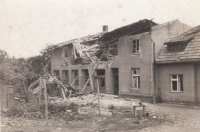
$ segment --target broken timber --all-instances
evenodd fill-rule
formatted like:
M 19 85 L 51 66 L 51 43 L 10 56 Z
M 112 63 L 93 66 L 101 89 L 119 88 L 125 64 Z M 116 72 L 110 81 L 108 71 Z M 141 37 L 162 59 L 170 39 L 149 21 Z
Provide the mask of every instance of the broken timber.
M 100 58 L 93 70 L 90 75 L 83 88 L 82 91 L 83 92 L 87 85 L 87 84 L 92 76 L 94 72 L 98 66 L 101 60 L 101 59 L 105 53 L 106 51 L 106 49 L 105 49 Z

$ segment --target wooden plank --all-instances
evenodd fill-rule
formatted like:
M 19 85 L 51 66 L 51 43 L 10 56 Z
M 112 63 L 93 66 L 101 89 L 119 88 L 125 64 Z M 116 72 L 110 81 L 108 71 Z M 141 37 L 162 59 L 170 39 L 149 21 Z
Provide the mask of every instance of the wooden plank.
M 71 84 L 71 86 L 73 86 L 75 82 L 78 77 L 78 75 L 77 75 Z
M 39 98 L 39 107 L 40 109 L 41 101 L 41 95 L 42 91 L 41 93 L 42 85 L 42 77 L 40 77 L 39 80 L 39 96 L 38 94 Z
M 87 52 L 86 53 L 86 54 L 90 59 L 94 64 L 95 62 Z
M 46 127 L 48 124 L 48 107 L 47 94 L 47 90 L 46 83 L 45 79 L 43 80 L 44 84 L 44 91 L 45 105 L 45 111 L 46 123 Z
M 61 87 L 60 86 L 63 97 L 63 99 L 66 100 L 67 99 L 63 88 Z
M 88 67 L 88 69 L 89 77 L 91 86 L 93 91 L 94 91 L 94 87 L 92 77 L 90 75 L 90 71 Z
M 83 92 L 85 88 L 87 85 L 87 84 L 92 76 L 94 72 L 98 66 L 100 61 L 101 61 L 101 59 L 103 56 L 106 50 L 105 49 L 101 56 L 99 60 L 91 73 L 90 77 L 89 77 L 84 86 L 82 90 L 82 92 Z
M 73 46 L 74 56 L 76 60 L 77 58 L 76 53 L 74 45 Z
M 22 82 L 24 87 L 23 88 L 24 95 L 25 97 L 25 101 L 28 102 L 28 100 L 26 92 L 26 86 L 23 80 Z
M 99 117 L 101 115 L 100 104 L 100 99 L 99 86 L 99 82 L 97 78 L 97 86 L 98 98 L 98 105 L 99 113 Z

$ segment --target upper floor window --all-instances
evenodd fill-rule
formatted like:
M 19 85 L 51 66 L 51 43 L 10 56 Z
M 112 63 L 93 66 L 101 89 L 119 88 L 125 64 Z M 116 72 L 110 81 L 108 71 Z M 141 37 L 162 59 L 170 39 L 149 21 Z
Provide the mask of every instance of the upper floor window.
M 175 52 L 180 51 L 184 51 L 186 46 L 186 44 L 178 43 L 180 44 L 169 44 L 168 47 L 168 51 L 174 51 Z
M 140 50 L 139 46 L 140 48 L 140 43 L 139 39 L 137 39 L 133 40 L 133 42 L 132 53 L 139 53 L 139 48 Z
M 67 45 L 65 48 L 64 46 L 65 53 L 65 57 L 68 57 L 68 50 Z

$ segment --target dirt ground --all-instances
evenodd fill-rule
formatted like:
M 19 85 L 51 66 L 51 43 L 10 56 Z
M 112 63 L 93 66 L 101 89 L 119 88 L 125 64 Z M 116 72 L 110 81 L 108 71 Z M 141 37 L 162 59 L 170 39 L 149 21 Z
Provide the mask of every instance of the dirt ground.
M 44 119 L 30 120 L 22 118 L 14 118 L 2 117 L 1 132 L 113 132 L 170 132 L 178 132 L 176 131 L 185 132 L 199 132 L 200 128 L 200 106 L 191 106 L 167 104 L 152 104 L 146 103 L 147 107 L 147 111 L 149 112 L 149 116 L 145 117 L 133 118 L 133 113 L 122 110 L 119 114 L 117 114 L 110 116 L 104 116 L 100 117 L 96 115 L 87 114 L 89 115 L 83 115 L 83 120 L 75 121 L 67 121 L 60 119 L 50 119 L 48 122 L 48 127 Z

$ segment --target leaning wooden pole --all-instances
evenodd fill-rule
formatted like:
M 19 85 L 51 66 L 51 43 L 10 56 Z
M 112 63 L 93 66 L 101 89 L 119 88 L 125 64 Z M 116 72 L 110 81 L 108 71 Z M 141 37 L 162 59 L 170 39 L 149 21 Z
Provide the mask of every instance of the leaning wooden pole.
M 46 83 L 45 79 L 43 79 L 44 87 L 44 91 L 45 105 L 45 111 L 46 123 L 46 127 L 48 124 L 48 107 L 47 94 L 47 90 Z
M 99 82 L 97 78 L 97 86 L 98 98 L 98 105 L 99 113 L 99 117 L 101 115 L 100 104 L 100 99 L 99 86 Z
M 90 75 L 83 88 L 82 91 L 83 92 L 87 85 L 94 72 L 98 66 L 101 60 L 101 59 L 105 53 L 106 51 L 105 49 L 101 56 L 99 60 L 93 70 Z
M 40 77 L 39 80 L 39 96 L 38 94 L 39 98 L 38 96 L 39 100 L 39 108 L 41 104 L 41 95 L 42 83 L 42 77 Z

